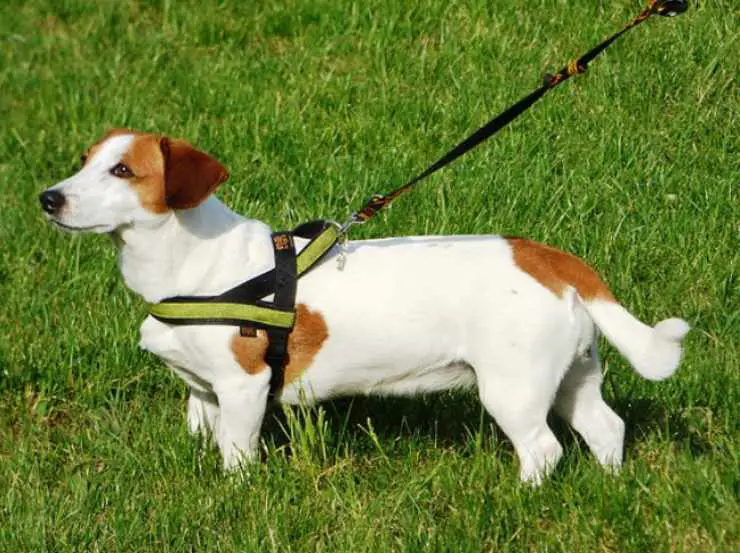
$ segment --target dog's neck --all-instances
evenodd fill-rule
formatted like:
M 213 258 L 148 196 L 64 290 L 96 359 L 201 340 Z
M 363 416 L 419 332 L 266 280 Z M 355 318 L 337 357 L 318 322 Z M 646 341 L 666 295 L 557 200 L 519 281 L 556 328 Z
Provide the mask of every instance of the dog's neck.
M 274 264 L 269 227 L 260 221 L 246 219 L 233 212 L 212 196 L 198 207 L 188 210 L 171 212 L 149 224 L 137 224 L 120 230 L 117 235 L 120 252 L 119 263 L 126 285 L 150 303 L 156 303 L 167 297 L 182 295 L 217 295 L 238 284 L 271 268 Z

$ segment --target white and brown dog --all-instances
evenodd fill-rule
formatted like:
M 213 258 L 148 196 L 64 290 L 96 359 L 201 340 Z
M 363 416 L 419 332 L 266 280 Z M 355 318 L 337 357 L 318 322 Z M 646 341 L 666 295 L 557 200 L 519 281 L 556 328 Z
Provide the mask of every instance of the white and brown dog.
M 428 236 L 349 242 L 343 271 L 334 260 L 336 251 L 298 282 L 296 324 L 289 340 L 289 362 L 279 400 L 288 404 L 352 394 L 412 395 L 425 392 L 477 386 L 480 400 L 513 443 L 521 464 L 521 478 L 538 483 L 562 455 L 562 448 L 545 420 L 551 407 L 579 432 L 599 461 L 612 469 L 622 464 L 624 423 L 601 398 L 602 378 L 597 350 L 597 327 L 644 378 L 658 381 L 674 373 L 681 357 L 681 340 L 690 328 L 682 319 L 667 319 L 650 328 L 620 305 L 594 271 L 579 258 L 525 239 L 496 236 Z M 64 229 L 112 234 L 120 250 L 120 268 L 127 285 L 151 304 L 178 295 L 215 295 L 274 267 L 270 227 L 258 221 L 246 219 L 227 208 L 211 194 L 229 176 L 221 163 L 180 140 L 117 129 L 89 148 L 81 171 L 42 193 L 39 199 L 50 220 Z M 141 328 L 141 347 L 158 355 L 191 386 L 187 419 L 192 432 L 214 435 L 228 469 L 257 456 L 260 430 L 268 399 L 270 370 L 263 360 L 267 336 L 244 337 L 232 326 L 170 326 L 148 316 Z

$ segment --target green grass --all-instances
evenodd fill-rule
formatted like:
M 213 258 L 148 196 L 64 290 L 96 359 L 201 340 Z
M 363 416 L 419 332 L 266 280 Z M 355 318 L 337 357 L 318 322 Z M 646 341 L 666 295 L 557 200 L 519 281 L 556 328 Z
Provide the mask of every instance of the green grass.
M 639 1 L 469 2 L 290 0 L 285 2 L 29 1 L 5 1 L 0 8 L 0 459 L 0 551 L 564 551 L 734 551 L 740 547 L 738 428 L 740 345 L 740 207 L 737 183 L 740 176 L 740 11 L 733 0 L 706 0 L 676 20 L 652 20 L 619 41 L 581 77 L 562 86 L 500 135 L 396 203 L 391 211 L 356 232 L 355 237 L 441 233 L 511 233 L 549 242 L 584 257 L 604 274 L 618 298 L 648 322 L 681 315 L 693 325 L 680 373 L 662 384 L 641 381 L 612 349 L 605 348 L 606 398 L 629 425 L 625 467 L 618 477 L 607 476 L 567 427 L 554 423 L 567 451 L 554 476 L 540 490 L 521 486 L 512 447 L 470 393 L 414 399 L 350 399 L 269 417 L 264 434 L 265 459 L 244 482 L 221 474 L 218 453 L 189 438 L 184 422 L 186 387 L 136 344 L 145 305 L 122 285 L 110 239 L 63 235 L 48 226 L 37 207 L 37 193 L 72 172 L 83 149 L 110 126 L 125 126 L 187 138 L 224 161 L 233 176 L 218 194 L 236 210 L 282 228 L 317 217 L 342 219 L 370 193 L 390 190 L 500 110 L 537 86 L 540 74 L 587 50 L 641 8 Z

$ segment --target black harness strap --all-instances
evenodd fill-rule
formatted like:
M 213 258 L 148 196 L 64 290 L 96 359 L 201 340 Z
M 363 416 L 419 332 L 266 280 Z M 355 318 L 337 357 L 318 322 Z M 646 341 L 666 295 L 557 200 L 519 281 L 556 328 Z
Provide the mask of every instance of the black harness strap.
M 293 235 L 289 232 L 278 232 L 272 234 L 272 239 L 275 259 L 274 280 L 274 298 L 272 303 L 275 308 L 282 311 L 294 310 L 297 285 L 297 267 Z M 265 356 L 265 362 L 271 367 L 270 390 L 271 397 L 282 387 L 284 379 L 284 368 L 287 363 L 288 357 L 287 346 L 292 327 L 267 327 L 268 347 Z
M 250 304 L 263 304 L 260 299 L 275 292 L 275 268 L 268 271 L 238 285 L 215 298 L 220 302 Z M 273 240 L 275 235 L 285 234 L 313 241 L 334 224 L 324 220 L 315 220 L 300 225 L 291 231 L 287 231 L 273 234 Z M 330 251 L 332 247 L 327 247 L 320 257 L 310 263 L 309 270 Z M 186 297 L 187 301 L 198 301 L 202 297 Z M 297 276 L 303 276 L 308 270 L 300 272 Z M 166 300 L 166 302 L 173 301 L 173 297 Z
M 265 328 L 270 325 L 247 318 L 230 317 L 221 315 L 213 317 L 184 316 L 182 311 L 177 309 L 171 310 L 166 307 L 182 304 L 219 304 L 252 305 L 284 313 L 293 311 L 293 305 L 285 308 L 278 308 L 271 302 L 262 301 L 264 297 L 276 292 L 276 269 L 271 269 L 216 296 L 176 296 L 163 299 L 158 304 L 150 305 L 150 313 L 160 321 L 175 325 L 234 325 L 239 326 L 248 321 L 256 328 Z M 296 273 L 297 279 L 306 274 L 328 254 L 338 239 L 339 233 L 337 225 L 324 220 L 318 220 L 302 224 L 291 231 L 275 233 L 277 235 L 288 235 L 310 240 L 309 244 L 297 255 L 297 264 Z M 282 257 L 283 253 L 276 255 L 276 260 Z M 314 251 L 313 244 L 318 246 Z M 294 245 L 292 251 L 295 258 Z

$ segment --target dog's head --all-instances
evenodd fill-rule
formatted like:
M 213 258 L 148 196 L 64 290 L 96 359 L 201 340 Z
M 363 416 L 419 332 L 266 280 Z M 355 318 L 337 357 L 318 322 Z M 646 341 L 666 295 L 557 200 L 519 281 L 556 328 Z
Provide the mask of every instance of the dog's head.
M 79 172 L 40 194 L 39 200 L 49 219 L 60 227 L 73 231 L 112 232 L 124 226 L 157 221 L 172 210 L 190 209 L 199 205 L 228 177 L 228 173 L 219 161 L 197 150 L 185 141 L 127 130 L 112 130 L 89 148 L 82 158 L 83 166 Z

